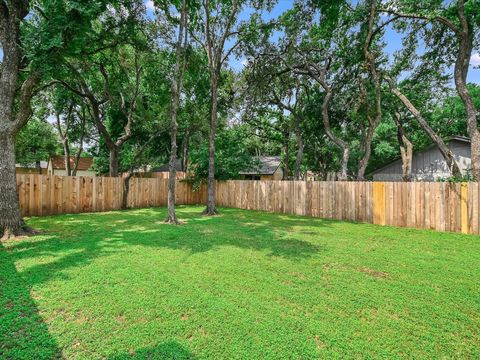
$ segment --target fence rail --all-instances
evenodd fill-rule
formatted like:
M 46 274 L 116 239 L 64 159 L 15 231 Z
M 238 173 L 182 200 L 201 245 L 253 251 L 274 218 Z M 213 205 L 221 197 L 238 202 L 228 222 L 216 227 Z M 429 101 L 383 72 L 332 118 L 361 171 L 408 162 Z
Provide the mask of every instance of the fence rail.
M 348 220 L 375 224 L 476 234 L 480 234 L 480 190 L 479 183 L 438 183 L 416 182 L 409 183 L 393 182 L 321 182 L 285 181 L 247 181 L 231 180 L 216 183 L 217 206 L 311 216 L 329 219 Z M 119 210 L 122 202 L 123 178 L 81 177 L 66 177 L 47 175 L 19 174 L 17 176 L 20 205 L 24 216 L 38 216 L 54 214 Z M 167 205 L 167 179 L 131 178 L 127 203 L 128 207 L 137 208 Z M 197 191 L 193 191 L 191 184 L 181 181 L 177 183 L 177 205 L 205 204 L 207 195 L 206 188 L 202 187 Z

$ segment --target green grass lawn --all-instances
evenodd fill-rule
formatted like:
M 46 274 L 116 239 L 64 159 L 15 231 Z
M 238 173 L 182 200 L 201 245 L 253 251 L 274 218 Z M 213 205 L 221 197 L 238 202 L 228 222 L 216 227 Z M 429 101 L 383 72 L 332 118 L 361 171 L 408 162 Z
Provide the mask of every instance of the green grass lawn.
M 0 359 L 49 359 L 62 357 L 70 359 L 293 359 L 332 358 L 436 358 L 441 357 L 480 358 L 480 237 L 412 230 L 228 209 L 221 209 L 221 216 L 203 218 L 200 207 L 181 207 L 177 213 L 186 223 L 179 227 L 163 224 L 166 209 L 149 209 L 98 214 L 68 215 L 29 219 L 28 224 L 42 231 L 42 235 L 0 244 Z

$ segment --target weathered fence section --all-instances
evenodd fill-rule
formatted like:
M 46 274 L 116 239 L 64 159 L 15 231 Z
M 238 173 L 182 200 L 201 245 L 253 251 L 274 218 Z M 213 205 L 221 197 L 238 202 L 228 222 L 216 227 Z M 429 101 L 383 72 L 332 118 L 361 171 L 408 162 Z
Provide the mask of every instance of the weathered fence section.
M 217 205 L 226 207 L 310 216 L 328 219 L 348 220 L 375 224 L 476 234 L 480 234 L 480 190 L 479 183 L 434 183 L 414 182 L 410 183 L 392 182 L 321 182 L 285 181 L 247 181 L 231 180 L 216 183 Z M 118 178 L 65 177 L 45 175 L 22 174 L 17 176 L 19 197 L 22 213 L 27 216 L 37 216 L 55 214 L 117 210 L 121 208 L 124 179 Z M 159 206 L 166 206 L 168 179 L 132 178 L 127 203 L 129 207 L 136 208 Z M 194 192 L 190 182 L 177 181 L 177 204 L 189 205 L 206 203 L 207 194 L 205 186 Z

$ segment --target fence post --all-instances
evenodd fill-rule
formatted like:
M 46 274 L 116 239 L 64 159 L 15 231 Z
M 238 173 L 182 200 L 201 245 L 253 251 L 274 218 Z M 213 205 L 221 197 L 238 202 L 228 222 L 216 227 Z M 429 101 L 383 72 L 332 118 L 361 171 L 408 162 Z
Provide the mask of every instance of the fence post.
M 373 202 L 374 224 L 385 225 L 385 184 L 382 182 L 373 182 Z

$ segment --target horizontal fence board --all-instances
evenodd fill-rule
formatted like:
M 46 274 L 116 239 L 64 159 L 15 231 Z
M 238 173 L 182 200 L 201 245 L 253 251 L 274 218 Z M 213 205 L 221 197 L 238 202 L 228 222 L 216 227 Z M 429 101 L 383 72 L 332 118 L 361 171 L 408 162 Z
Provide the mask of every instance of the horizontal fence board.
M 480 235 L 480 183 L 376 182 L 314 182 L 292 181 L 251 181 L 229 180 L 216 183 L 216 202 L 218 206 L 316 217 L 320 218 L 352 221 L 384 225 L 466 233 Z M 122 204 L 124 178 L 96 177 L 66 177 L 51 175 L 17 174 L 18 199 L 23 216 L 39 216 L 68 213 L 97 212 L 119 210 Z M 168 179 L 156 178 L 130 178 L 127 202 L 128 208 L 141 208 L 163 206 L 167 206 Z M 191 183 L 177 180 L 176 204 L 181 205 L 205 204 L 207 200 L 207 189 L 205 184 L 194 190 Z

